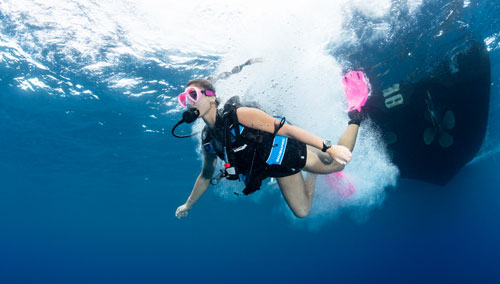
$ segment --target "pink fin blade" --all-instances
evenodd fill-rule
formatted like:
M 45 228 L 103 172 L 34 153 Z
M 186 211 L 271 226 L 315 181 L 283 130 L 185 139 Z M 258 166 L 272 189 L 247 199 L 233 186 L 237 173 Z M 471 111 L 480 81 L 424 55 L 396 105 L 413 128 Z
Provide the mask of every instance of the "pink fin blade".
M 350 71 L 343 77 L 342 81 L 346 95 L 348 104 L 348 111 L 356 110 L 361 111 L 361 107 L 365 104 L 369 94 L 369 88 L 366 76 L 362 71 Z
M 334 192 L 343 197 L 348 197 L 356 193 L 356 190 L 354 186 L 347 177 L 342 170 L 341 172 L 337 172 L 329 174 L 325 176 L 328 183 L 330 187 Z

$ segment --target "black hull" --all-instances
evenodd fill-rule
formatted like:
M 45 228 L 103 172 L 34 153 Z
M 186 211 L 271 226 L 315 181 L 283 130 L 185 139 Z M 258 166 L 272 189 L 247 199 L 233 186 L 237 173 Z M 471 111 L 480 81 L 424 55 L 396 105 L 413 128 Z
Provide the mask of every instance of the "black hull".
M 473 159 L 480 149 L 485 136 L 488 118 L 491 79 L 489 54 L 483 45 L 478 43 L 466 51 L 455 55 L 440 64 L 434 75 L 414 83 L 404 82 L 391 86 L 384 86 L 378 90 L 374 90 L 366 105 L 366 109 L 370 117 L 381 130 L 394 163 L 399 167 L 402 178 L 416 179 L 444 186 L 466 164 Z

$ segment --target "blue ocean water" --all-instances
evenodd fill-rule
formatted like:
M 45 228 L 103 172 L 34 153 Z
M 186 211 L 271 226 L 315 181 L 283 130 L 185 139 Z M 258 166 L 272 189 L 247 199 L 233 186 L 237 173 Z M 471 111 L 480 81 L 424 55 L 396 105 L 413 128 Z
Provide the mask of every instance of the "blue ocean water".
M 206 282 L 237 283 L 309 282 L 330 283 L 500 283 L 500 222 L 499 134 L 500 38 L 500 4 L 489 1 L 389 1 L 388 12 L 374 19 L 354 12 L 343 25 L 343 30 L 352 32 L 366 42 L 382 29 L 391 35 L 377 41 L 384 48 L 376 49 L 369 44 L 355 48 L 371 50 L 374 64 L 382 57 L 397 62 L 388 76 L 388 82 L 418 77 L 431 69 L 435 60 L 451 52 L 449 48 L 471 39 L 484 42 L 490 53 L 492 80 L 490 114 L 487 137 L 477 158 L 466 166 L 448 185 L 441 187 L 401 178 L 395 187 L 385 187 L 385 199 L 367 211 L 356 206 L 329 216 L 298 220 L 290 216 L 280 194 L 261 194 L 251 198 L 225 196 L 215 189 L 208 191 L 185 219 L 179 220 L 174 216 L 175 209 L 185 201 L 199 172 L 200 164 L 196 141 L 174 139 L 169 131 L 181 113 L 175 106 L 175 97 L 188 79 L 215 74 L 225 55 L 221 52 L 203 52 L 150 45 L 138 54 L 134 37 L 147 30 L 134 31 L 103 2 L 4 1 L 0 8 L 0 283 L 168 283 L 179 281 L 190 283 Z M 341 61 L 349 43 L 332 39 L 327 46 L 328 52 L 347 68 L 353 63 Z M 414 53 L 413 57 L 391 57 L 397 49 L 398 54 Z M 101 26 L 98 10 L 110 21 Z M 416 41 L 414 35 L 421 33 L 426 41 Z M 133 2 L 127 2 L 123 9 L 132 9 Z M 86 19 L 83 23 L 71 19 Z

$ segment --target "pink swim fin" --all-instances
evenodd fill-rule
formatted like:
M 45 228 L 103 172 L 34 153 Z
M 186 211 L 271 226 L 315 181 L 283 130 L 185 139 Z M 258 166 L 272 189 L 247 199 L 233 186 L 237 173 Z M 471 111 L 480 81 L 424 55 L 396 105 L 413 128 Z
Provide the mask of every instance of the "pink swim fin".
M 336 193 L 344 197 L 348 197 L 356 193 L 356 190 L 354 186 L 347 177 L 342 170 L 341 172 L 337 172 L 329 174 L 325 176 L 328 183 L 331 189 Z
M 361 111 L 361 107 L 363 107 L 367 100 L 370 90 L 367 78 L 365 74 L 361 71 L 350 71 L 343 77 L 342 82 L 344 86 L 348 104 L 348 111 L 356 110 Z

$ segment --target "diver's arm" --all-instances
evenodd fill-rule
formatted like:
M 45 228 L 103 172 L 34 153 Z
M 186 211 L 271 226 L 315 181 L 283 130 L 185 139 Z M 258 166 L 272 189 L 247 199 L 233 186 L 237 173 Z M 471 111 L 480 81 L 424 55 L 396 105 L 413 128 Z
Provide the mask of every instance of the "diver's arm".
M 279 120 L 258 109 L 245 107 L 241 107 L 237 109 L 237 114 L 239 123 L 245 126 L 267 132 L 274 133 L 276 127 L 280 124 Z M 323 139 L 304 129 L 296 126 L 285 123 L 278 131 L 277 135 L 289 137 L 321 150 L 323 147 Z M 327 152 L 338 162 L 344 165 L 351 160 L 351 152 L 345 146 L 341 145 L 342 146 L 332 146 Z
M 194 186 L 192 191 L 186 202 L 187 208 L 191 209 L 194 204 L 198 201 L 208 188 L 210 185 L 211 180 L 215 170 L 217 158 L 215 154 L 205 153 L 203 163 L 202 170 L 197 179 Z
M 197 179 L 190 195 L 185 203 L 177 208 L 176 213 L 176 217 L 181 218 L 187 216 L 188 212 L 193 206 L 201 197 L 206 191 L 210 185 L 211 180 L 216 167 L 217 157 L 216 155 L 204 152 L 204 159 L 203 163 L 202 170 Z
M 239 123 L 245 126 L 270 133 L 274 133 L 276 127 L 280 124 L 281 121 L 256 108 L 241 107 L 237 109 L 237 114 Z M 284 136 L 298 140 L 304 143 L 319 149 L 323 149 L 323 139 L 299 127 L 286 123 L 278 130 L 277 135 Z

